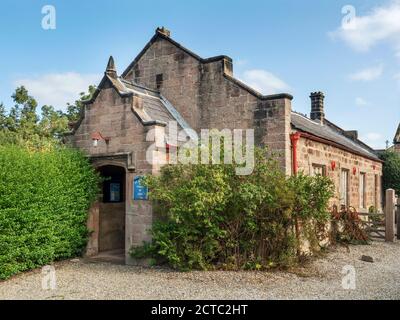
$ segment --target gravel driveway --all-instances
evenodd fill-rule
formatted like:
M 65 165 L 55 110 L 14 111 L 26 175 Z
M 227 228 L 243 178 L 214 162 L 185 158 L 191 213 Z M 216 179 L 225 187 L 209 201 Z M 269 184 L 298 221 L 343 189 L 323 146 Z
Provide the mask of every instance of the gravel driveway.
M 74 260 L 56 264 L 57 290 L 42 290 L 42 276 L 40 270 L 24 273 L 4 282 L 0 282 L 0 299 L 400 299 L 400 241 L 393 244 L 375 242 L 372 246 L 351 246 L 348 250 L 342 247 L 334 249 L 322 259 L 317 259 L 306 267 L 290 272 L 199 272 L 181 273 L 164 270 L 97 263 L 88 263 L 81 260 Z M 345 265 L 354 266 L 356 273 L 356 290 L 346 290 L 342 288 L 342 270 Z M 362 254 L 374 257 L 374 263 L 360 261 Z

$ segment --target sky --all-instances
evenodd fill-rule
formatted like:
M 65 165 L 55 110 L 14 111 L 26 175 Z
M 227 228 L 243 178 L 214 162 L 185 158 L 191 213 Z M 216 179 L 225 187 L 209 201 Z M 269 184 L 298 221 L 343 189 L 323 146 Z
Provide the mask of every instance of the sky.
M 387 140 L 392 141 L 400 119 L 400 0 L 253 0 L 149 1 L 121 0 L 63 0 L 2 0 L 0 4 L 0 99 L 8 108 L 13 105 L 11 95 L 17 86 L 24 84 L 40 105 L 49 104 L 64 111 L 67 102 L 72 102 L 91 84 L 99 84 L 110 54 L 114 56 L 119 74 L 123 71 L 152 37 L 157 26 L 164 26 L 171 31 L 172 38 L 204 58 L 223 54 L 232 57 L 234 64 L 234 76 L 265 94 L 286 92 L 295 96 L 292 105 L 293 110 L 306 114 L 310 112 L 310 92 L 324 91 L 326 118 L 347 130 L 358 130 L 360 138 L 374 148 L 384 148 Z M 45 5 L 54 6 L 56 20 L 50 20 Z

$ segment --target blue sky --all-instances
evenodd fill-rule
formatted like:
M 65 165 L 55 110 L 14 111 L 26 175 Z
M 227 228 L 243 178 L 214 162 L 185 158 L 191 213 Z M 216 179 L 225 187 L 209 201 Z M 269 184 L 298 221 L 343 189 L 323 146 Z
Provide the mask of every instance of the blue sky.
M 91 83 L 95 84 L 99 81 L 110 54 L 114 55 L 119 73 L 131 62 L 152 36 L 157 26 L 165 26 L 172 32 L 172 38 L 203 57 L 225 54 L 234 59 L 234 75 L 265 93 L 288 92 L 294 95 L 293 110 L 308 114 L 310 110 L 309 94 L 313 91 L 323 91 L 326 96 L 326 117 L 346 129 L 358 129 L 362 139 L 374 147 L 384 147 L 386 140 L 392 140 L 400 118 L 400 2 L 396 0 L 375 1 L 365 0 L 335 0 L 207 1 L 167 1 L 101 0 L 69 1 L 2 0 L 0 14 L 0 99 L 9 107 L 12 103 L 10 96 L 18 84 L 24 84 L 41 104 L 51 104 L 62 109 L 67 101 L 72 101 Z M 53 5 L 56 9 L 56 30 L 44 30 L 41 26 L 43 16 L 41 12 L 43 5 Z M 351 22 L 357 21 L 351 28 L 342 28 L 342 7 L 349 4 L 356 9 L 356 17 Z

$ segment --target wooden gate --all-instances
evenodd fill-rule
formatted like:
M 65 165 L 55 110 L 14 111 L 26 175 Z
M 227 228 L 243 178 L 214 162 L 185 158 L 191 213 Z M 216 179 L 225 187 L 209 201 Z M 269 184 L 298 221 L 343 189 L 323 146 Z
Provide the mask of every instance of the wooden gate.
M 385 207 L 384 213 L 358 213 L 367 232 L 372 240 L 376 240 L 380 239 L 384 240 L 388 242 L 393 242 L 396 238 L 400 240 L 400 198 L 396 196 L 395 191 L 391 189 L 387 189 L 385 196 L 386 196 Z
M 380 239 L 385 240 L 386 236 L 386 228 L 385 215 L 382 213 L 358 213 L 358 214 L 361 218 L 361 222 L 364 226 L 365 230 L 369 235 L 372 240 L 376 240 Z

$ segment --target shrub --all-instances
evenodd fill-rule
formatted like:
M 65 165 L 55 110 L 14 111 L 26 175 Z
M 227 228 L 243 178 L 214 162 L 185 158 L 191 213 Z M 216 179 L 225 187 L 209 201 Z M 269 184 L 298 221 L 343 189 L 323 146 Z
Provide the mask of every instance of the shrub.
M 16 273 L 80 254 L 86 243 L 88 233 L 86 227 L 87 211 L 97 194 L 97 176 L 85 157 L 78 151 L 65 148 L 52 148 L 46 151 L 30 151 L 26 148 L 14 146 L 0 146 L 0 279 L 4 279 Z
M 134 258 L 150 257 L 161 263 L 165 262 L 172 267 L 182 270 L 201 269 L 223 269 L 227 270 L 248 269 L 257 270 L 291 265 L 297 261 L 297 240 L 294 231 L 295 217 L 302 219 L 304 223 L 312 219 L 325 222 L 330 217 L 327 213 L 327 202 L 331 194 L 331 184 L 327 179 L 301 176 L 288 179 L 272 156 L 268 158 L 264 150 L 255 150 L 255 168 L 252 174 L 247 176 L 238 176 L 235 172 L 235 164 L 211 165 L 196 164 L 184 165 L 171 165 L 163 167 L 159 176 L 150 176 L 145 179 L 149 188 L 151 197 L 155 202 L 155 210 L 161 217 L 153 224 L 152 231 L 153 241 L 131 251 Z
M 368 244 L 370 240 L 368 233 L 364 226 L 363 227 L 362 221 L 354 207 L 346 207 L 342 206 L 340 210 L 338 210 L 337 206 L 334 206 L 331 211 L 333 219 L 332 222 L 331 239 L 332 243 L 355 244 Z

